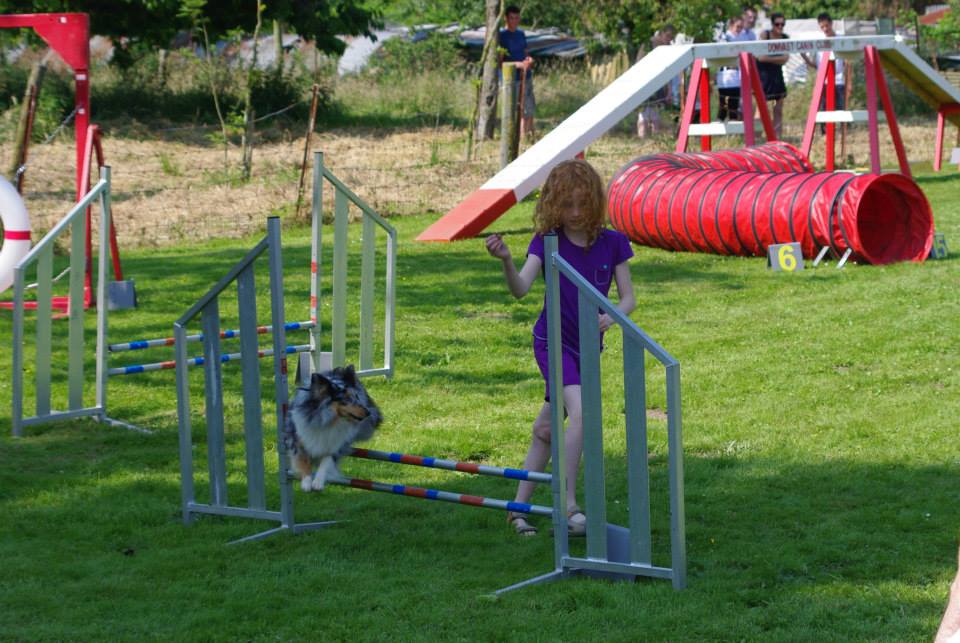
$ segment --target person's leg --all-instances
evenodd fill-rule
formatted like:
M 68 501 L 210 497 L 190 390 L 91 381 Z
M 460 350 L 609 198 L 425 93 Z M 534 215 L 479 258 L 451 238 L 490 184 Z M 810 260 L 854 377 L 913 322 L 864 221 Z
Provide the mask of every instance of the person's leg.
M 952 640 L 960 640 L 960 568 L 952 584 L 947 606 L 937 633 L 935 639 L 935 643 L 952 643 Z
M 583 445 L 582 408 L 581 403 L 581 385 L 566 385 L 563 390 L 564 402 L 568 416 L 564 442 L 565 450 L 565 470 L 567 486 L 566 501 L 568 511 L 577 505 L 576 498 L 576 485 Z
M 523 469 L 530 471 L 543 471 L 551 456 L 550 441 L 550 420 L 551 416 L 549 403 L 545 402 L 533 424 L 531 442 L 523 464 Z M 538 483 L 520 480 L 515 498 L 517 502 L 525 503 L 529 501 Z
M 782 129 L 782 125 L 783 107 L 784 99 L 781 97 L 775 100 L 773 108 L 773 125 L 777 139 L 781 139 Z

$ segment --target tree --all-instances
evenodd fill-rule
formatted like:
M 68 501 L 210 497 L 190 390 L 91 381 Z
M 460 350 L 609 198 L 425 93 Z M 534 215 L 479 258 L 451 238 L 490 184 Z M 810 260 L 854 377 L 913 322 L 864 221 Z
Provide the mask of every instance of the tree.
M 504 9 L 502 0 L 485 0 L 486 8 L 486 34 L 482 58 L 482 75 L 480 82 L 477 101 L 476 124 L 476 139 L 481 140 L 492 138 L 494 126 L 494 111 L 497 97 L 498 75 L 498 40 L 499 26 L 503 16 Z M 468 158 L 472 153 L 472 149 L 468 149 Z
M 191 26 L 180 10 L 188 3 L 180 0 L 0 0 L 0 13 L 84 12 L 90 15 L 91 31 L 100 35 L 129 38 L 137 45 L 162 48 L 167 46 L 178 31 Z M 346 47 L 337 35 L 372 35 L 371 28 L 379 25 L 379 13 L 357 0 L 275 0 L 265 6 L 261 19 L 279 21 L 303 37 L 314 41 L 318 50 L 338 54 Z M 257 23 L 256 0 L 217 0 L 205 9 L 209 37 L 215 40 L 239 29 L 246 33 L 252 33 Z

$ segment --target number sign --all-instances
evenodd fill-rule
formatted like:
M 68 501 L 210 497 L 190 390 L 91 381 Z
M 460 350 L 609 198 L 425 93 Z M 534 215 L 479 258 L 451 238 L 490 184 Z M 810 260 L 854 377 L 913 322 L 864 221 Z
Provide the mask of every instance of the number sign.
M 775 244 L 768 247 L 768 267 L 774 271 L 793 272 L 804 269 L 804 263 L 801 246 L 799 242 Z

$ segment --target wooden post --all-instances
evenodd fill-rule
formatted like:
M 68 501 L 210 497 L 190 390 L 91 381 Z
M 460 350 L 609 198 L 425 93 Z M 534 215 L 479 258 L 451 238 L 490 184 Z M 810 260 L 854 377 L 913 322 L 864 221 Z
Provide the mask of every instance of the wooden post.
M 18 192 L 22 194 L 23 180 L 23 172 L 19 170 L 26 165 L 30 139 L 31 138 L 38 98 L 46 71 L 48 61 L 52 54 L 52 50 L 48 50 L 44 57 L 33 66 L 25 91 L 16 133 L 13 159 L 8 175 L 15 178 L 14 184 Z
M 512 63 L 503 63 L 501 67 L 502 71 L 502 83 L 500 100 L 501 106 L 501 134 L 500 157 L 500 169 L 504 167 L 516 158 L 518 142 L 515 104 L 516 100 L 513 78 L 516 69 Z
M 315 83 L 312 88 L 312 96 L 308 126 L 305 138 L 304 149 L 301 164 L 296 207 L 295 214 L 295 219 L 299 221 L 299 216 L 302 203 L 306 165 L 308 154 L 313 132 L 315 127 L 315 120 L 318 103 L 318 99 L 319 85 Z

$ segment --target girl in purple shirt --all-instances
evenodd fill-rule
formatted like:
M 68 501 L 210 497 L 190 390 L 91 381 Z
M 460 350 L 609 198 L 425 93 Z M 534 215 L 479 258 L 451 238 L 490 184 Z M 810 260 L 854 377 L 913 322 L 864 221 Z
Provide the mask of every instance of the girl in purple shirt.
M 628 240 L 623 234 L 605 227 L 605 190 L 601 179 L 592 166 L 581 160 L 571 160 L 557 164 L 546 179 L 533 218 L 535 233 L 529 245 L 526 261 L 518 272 L 507 245 L 497 233 L 485 239 L 488 253 L 502 261 L 504 273 L 509 290 L 518 299 L 526 295 L 535 279 L 543 273 L 544 257 L 543 234 L 553 231 L 558 232 L 559 254 L 606 296 L 612 283 L 616 283 L 620 310 L 628 314 L 636 307 L 628 263 L 633 253 Z M 568 420 L 565 434 L 568 526 L 570 535 L 584 535 L 586 519 L 576 502 L 576 484 L 583 443 L 581 407 L 580 362 L 577 288 L 561 274 L 560 287 L 563 387 L 563 401 Z M 546 312 L 544 308 L 533 329 L 534 355 L 547 385 L 547 395 L 533 426 L 531 443 L 524 462 L 524 469 L 542 472 L 550 458 L 550 415 L 547 355 Z M 519 535 L 534 535 L 537 531 L 524 514 L 510 512 L 507 519 Z M 529 502 L 537 483 L 520 481 L 515 500 L 522 503 Z M 601 333 L 614 324 L 612 318 L 598 310 Z

